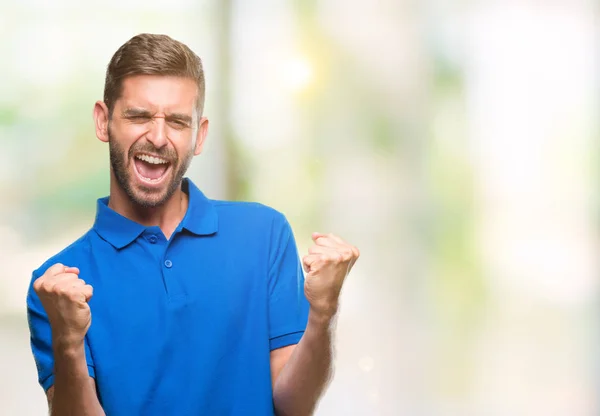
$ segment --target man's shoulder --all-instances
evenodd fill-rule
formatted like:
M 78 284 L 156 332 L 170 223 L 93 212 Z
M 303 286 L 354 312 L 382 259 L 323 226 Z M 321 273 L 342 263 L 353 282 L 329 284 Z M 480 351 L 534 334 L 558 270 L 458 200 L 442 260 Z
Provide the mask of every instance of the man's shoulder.
M 212 200 L 213 205 L 217 213 L 219 225 L 219 230 L 225 231 L 225 235 L 252 235 L 256 243 L 264 242 L 269 246 L 288 239 L 288 236 L 293 234 L 292 229 L 287 217 L 280 211 L 268 205 L 257 202 Z M 239 241 L 247 241 L 245 237 Z
M 282 223 L 287 221 L 283 213 L 272 207 L 258 202 L 246 201 L 216 200 L 210 200 L 212 204 L 215 208 L 219 216 L 224 216 L 226 220 L 237 219 L 242 219 L 246 222 L 251 221 L 269 221 L 267 222 L 277 221 Z
M 50 267 L 55 264 L 60 263 L 70 267 L 81 263 L 91 252 L 90 234 L 93 230 L 88 230 L 88 231 L 60 251 L 49 258 L 36 269 L 33 272 L 33 277 L 34 279 L 40 276 Z

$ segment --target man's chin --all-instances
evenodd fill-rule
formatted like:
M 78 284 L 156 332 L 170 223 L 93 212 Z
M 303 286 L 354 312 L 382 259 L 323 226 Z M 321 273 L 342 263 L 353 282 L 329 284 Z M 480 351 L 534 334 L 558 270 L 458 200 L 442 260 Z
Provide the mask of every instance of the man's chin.
M 141 187 L 136 187 L 136 189 L 132 189 L 132 191 L 129 196 L 132 201 L 137 205 L 141 206 L 145 208 L 154 208 L 158 207 L 162 205 L 168 200 L 169 196 L 168 188 L 162 189 L 158 189 L 154 188 L 150 189 L 145 189 Z

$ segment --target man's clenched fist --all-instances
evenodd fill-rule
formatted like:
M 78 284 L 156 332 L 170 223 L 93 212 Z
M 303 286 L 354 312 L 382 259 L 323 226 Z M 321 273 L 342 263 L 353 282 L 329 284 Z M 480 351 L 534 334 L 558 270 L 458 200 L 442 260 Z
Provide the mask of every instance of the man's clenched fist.
M 309 248 L 309 254 L 303 257 L 303 266 L 307 273 L 305 281 L 305 294 L 312 310 L 320 317 L 330 319 L 337 311 L 339 295 L 344 281 L 360 254 L 358 249 L 332 234 L 313 233 L 312 238 L 315 244 Z
M 88 302 L 93 293 L 92 287 L 79 278 L 79 270 L 75 267 L 68 267 L 61 264 L 54 264 L 43 275 L 34 282 L 33 288 L 39 297 L 48 317 L 52 330 L 53 342 L 68 346 L 82 343 L 91 323 L 91 313 Z

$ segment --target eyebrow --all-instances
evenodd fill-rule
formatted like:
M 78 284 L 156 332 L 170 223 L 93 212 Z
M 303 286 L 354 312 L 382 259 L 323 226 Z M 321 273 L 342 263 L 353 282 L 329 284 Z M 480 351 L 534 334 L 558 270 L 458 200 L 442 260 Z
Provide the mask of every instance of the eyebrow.
M 165 118 L 168 120 L 176 120 L 184 122 L 188 124 L 192 124 L 192 117 L 188 115 L 180 113 L 169 113 L 171 114 L 167 114 Z
M 140 116 L 151 117 L 152 115 L 150 111 L 144 109 L 136 108 L 127 108 L 122 112 L 122 116 L 127 117 L 133 117 Z
M 122 117 L 152 117 L 152 113 L 148 110 L 139 108 L 126 108 L 122 113 Z M 169 113 L 171 114 L 166 114 L 165 119 L 170 120 L 177 120 L 182 121 L 188 124 L 192 124 L 192 117 L 188 115 L 181 113 Z

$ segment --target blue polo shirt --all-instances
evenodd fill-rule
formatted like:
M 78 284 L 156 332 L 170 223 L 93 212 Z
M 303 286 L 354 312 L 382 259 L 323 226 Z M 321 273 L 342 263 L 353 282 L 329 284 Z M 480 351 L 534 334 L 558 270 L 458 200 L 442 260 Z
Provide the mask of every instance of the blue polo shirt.
M 303 289 L 304 277 L 291 227 L 282 214 L 261 204 L 209 200 L 189 179 L 185 179 L 182 186 L 189 196 L 189 209 L 170 240 L 166 240 L 158 226 L 147 227 L 125 218 L 108 207 L 108 198 L 98 199 L 95 226 L 78 240 L 34 271 L 32 282 L 57 262 L 80 268 L 80 277 L 95 288 L 90 303 L 92 323 L 85 339 L 86 358 L 90 376 L 95 378 L 100 402 L 108 416 L 225 415 L 273 415 L 269 351 L 299 342 L 306 325 L 308 308 Z M 31 344 L 41 386 L 46 390 L 54 383 L 50 325 L 38 297 L 30 286 L 27 299 Z

